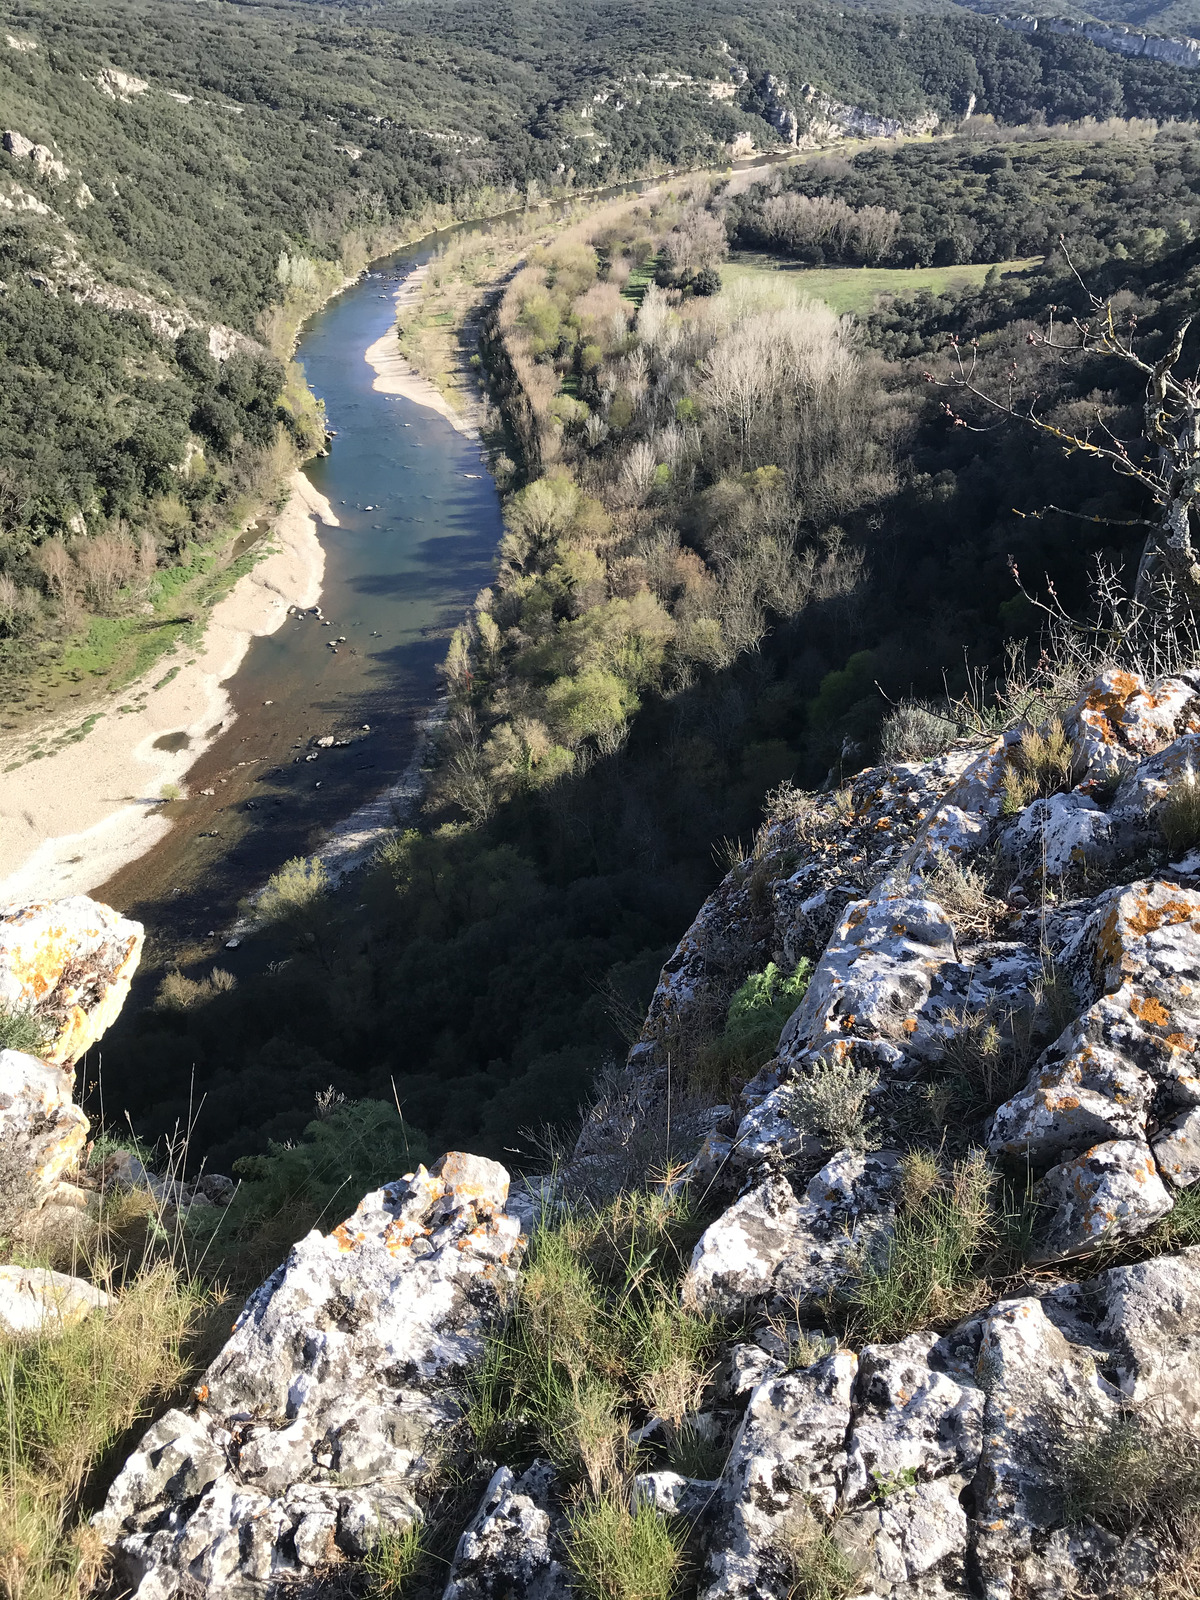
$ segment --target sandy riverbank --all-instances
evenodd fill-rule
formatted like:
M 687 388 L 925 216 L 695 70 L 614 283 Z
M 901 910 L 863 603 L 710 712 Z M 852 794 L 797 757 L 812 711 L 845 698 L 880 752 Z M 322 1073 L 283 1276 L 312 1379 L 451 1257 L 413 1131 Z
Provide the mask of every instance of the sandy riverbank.
M 337 517 L 299 469 L 290 481 L 290 497 L 269 538 L 268 553 L 212 610 L 202 643 L 160 660 L 146 681 L 128 686 L 105 705 L 88 708 L 102 713 L 84 739 L 0 775 L 0 903 L 87 892 L 154 845 L 173 826 L 157 807 L 165 783 L 184 787 L 187 771 L 231 719 L 231 703 L 224 685 L 234 675 L 254 638 L 275 632 L 283 624 L 289 605 L 311 606 L 320 596 L 325 557 L 317 532 L 317 518 L 336 526 Z M 182 749 L 155 748 L 155 742 L 173 736 Z M 46 743 L 52 742 L 55 729 L 46 729 Z
M 365 359 L 377 374 L 372 388 L 378 392 L 397 395 L 438 413 L 467 438 L 479 439 L 478 429 L 471 419 L 459 413 L 435 385 L 416 371 L 399 353 L 396 330 L 395 325 L 365 351 Z M 427 263 L 408 274 L 394 298 L 398 318 L 403 310 L 417 301 L 430 268 Z

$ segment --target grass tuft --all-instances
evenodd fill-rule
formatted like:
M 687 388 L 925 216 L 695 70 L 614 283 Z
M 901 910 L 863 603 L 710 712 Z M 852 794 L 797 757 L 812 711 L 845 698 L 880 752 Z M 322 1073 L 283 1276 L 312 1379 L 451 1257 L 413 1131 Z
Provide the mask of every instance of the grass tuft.
M 878 1252 L 863 1259 L 861 1278 L 847 1297 L 847 1333 L 853 1343 L 896 1340 L 917 1329 L 949 1324 L 973 1309 L 987 1292 L 980 1273 L 981 1256 L 996 1243 L 997 1229 L 993 1202 L 994 1174 L 981 1153 L 975 1152 L 943 1173 L 934 1157 L 914 1150 L 904 1158 L 901 1196 L 892 1237 Z
M 782 1570 L 784 1583 L 781 1593 L 789 1600 L 844 1600 L 855 1591 L 857 1576 L 849 1559 L 830 1536 L 823 1524 L 812 1512 L 806 1510 L 784 1522 L 775 1535 L 773 1552 Z
M 48 1045 L 53 1035 L 53 1031 L 49 1024 L 29 1009 L 0 1007 L 0 1049 L 19 1051 L 38 1057 Z
M 1189 773 L 1171 787 L 1158 812 L 1159 827 L 1172 856 L 1185 853 L 1200 844 L 1200 784 L 1193 773 Z
M 1029 726 L 1023 729 L 1005 764 L 1002 814 L 1009 816 L 1021 813 L 1034 799 L 1052 796 L 1070 788 L 1079 776 L 1079 757 L 1061 718 L 1055 714 L 1039 727 Z
M 362 1562 L 361 1571 L 366 1583 L 364 1600 L 402 1600 L 421 1568 L 426 1554 L 422 1542 L 422 1526 L 414 1522 L 399 1532 L 386 1535 L 377 1541 Z
M 607 1495 L 584 1504 L 568 1516 L 567 1555 L 576 1578 L 575 1587 L 590 1600 L 670 1600 L 681 1584 L 685 1565 L 684 1548 L 685 1526 L 666 1519 L 645 1501 L 632 1510 L 623 1498 Z

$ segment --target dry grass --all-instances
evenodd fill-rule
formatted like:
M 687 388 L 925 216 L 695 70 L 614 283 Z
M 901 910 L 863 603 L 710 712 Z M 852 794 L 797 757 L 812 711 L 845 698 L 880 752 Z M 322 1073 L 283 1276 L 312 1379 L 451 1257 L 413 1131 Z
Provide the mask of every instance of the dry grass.
M 167 1259 L 149 1263 L 119 1284 L 113 1274 L 94 1274 L 111 1295 L 109 1308 L 72 1327 L 26 1338 L 0 1340 L 0 1585 L 8 1600 L 79 1600 L 91 1591 L 103 1567 L 103 1551 L 81 1515 L 80 1500 L 94 1467 L 128 1430 L 149 1415 L 154 1403 L 182 1385 L 190 1371 L 186 1344 L 201 1318 L 206 1296 Z
M 1200 785 L 1194 773 L 1190 772 L 1171 787 L 1158 812 L 1159 827 L 1172 857 L 1194 849 L 1200 842 Z
M 934 865 L 923 874 L 926 891 L 945 911 L 959 936 L 976 940 L 989 938 L 1010 914 L 1008 905 L 992 892 L 991 877 L 987 864 L 963 863 L 942 852 Z
M 1039 726 L 1029 726 L 1023 729 L 1005 764 L 1003 815 L 1017 815 L 1036 798 L 1047 798 L 1071 788 L 1082 775 L 1079 757 L 1061 718 L 1055 714 Z
M 831 1537 L 822 1521 L 810 1511 L 804 1509 L 782 1521 L 774 1537 L 772 1553 L 783 1577 L 782 1594 L 789 1600 L 845 1600 L 856 1588 L 857 1574 L 847 1557 Z

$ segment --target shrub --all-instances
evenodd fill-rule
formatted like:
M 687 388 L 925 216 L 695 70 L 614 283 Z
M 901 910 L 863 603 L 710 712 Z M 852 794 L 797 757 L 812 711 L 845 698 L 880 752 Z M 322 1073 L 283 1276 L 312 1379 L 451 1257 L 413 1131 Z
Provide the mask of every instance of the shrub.
M 893 1233 L 886 1243 L 864 1255 L 860 1279 L 848 1297 L 847 1320 L 851 1337 L 867 1342 L 894 1340 L 916 1329 L 953 1322 L 976 1304 L 982 1287 L 977 1267 L 984 1249 L 994 1241 L 993 1173 L 980 1153 L 972 1154 L 943 1175 L 933 1158 L 912 1151 L 904 1158 L 902 1190 Z
M 790 975 L 771 962 L 762 973 L 751 974 L 731 999 L 722 1035 L 705 1043 L 688 1068 L 696 1087 L 722 1094 L 730 1093 L 775 1054 L 780 1034 L 806 992 L 812 964 L 802 958 Z
M 669 1600 L 680 1584 L 684 1562 L 683 1542 L 685 1529 L 667 1520 L 644 1500 L 632 1510 L 623 1498 L 604 1496 L 585 1503 L 568 1517 L 567 1553 L 579 1591 L 591 1600 Z
M 48 1045 L 53 1035 L 53 1028 L 48 1022 L 37 1016 L 31 1008 L 8 1008 L 0 1006 L 0 1049 L 20 1051 L 38 1057 Z
M 1200 784 L 1193 773 L 1189 773 L 1170 788 L 1158 811 L 1158 824 L 1172 856 L 1185 853 L 1200 844 Z
M 819 1058 L 804 1077 L 790 1085 L 786 1097 L 786 1115 L 802 1134 L 820 1137 L 831 1148 L 861 1150 L 869 1149 L 877 1134 L 876 1122 L 868 1115 L 869 1099 L 879 1085 L 878 1072 L 868 1069 L 856 1070 L 849 1061 L 829 1061 Z
M 987 874 L 976 866 L 959 861 L 943 851 L 938 856 L 934 865 L 923 874 L 925 890 L 945 911 L 953 922 L 958 935 L 986 938 L 992 935 L 998 923 L 1009 914 L 1007 904 L 991 893 Z
M 235 976 L 226 970 L 214 967 L 207 978 L 194 980 L 177 971 L 168 972 L 160 984 L 155 997 L 155 1007 L 160 1010 L 183 1012 L 218 995 L 232 991 L 238 985 Z
M 172 781 L 162 784 L 160 791 L 160 799 L 165 803 L 177 801 L 181 798 L 183 792 L 180 786 Z
M 423 1135 L 405 1124 L 395 1105 L 375 1100 L 341 1101 L 327 1099 L 321 1115 L 306 1127 L 303 1139 L 295 1144 L 270 1143 L 268 1154 L 241 1158 L 233 1169 L 243 1180 L 230 1209 L 229 1223 L 238 1233 L 282 1221 L 291 1241 L 319 1220 L 350 1212 L 365 1193 L 403 1175 L 431 1157 Z
M 269 878 L 254 907 L 258 916 L 265 922 L 287 922 L 310 908 L 325 895 L 329 886 L 327 869 L 319 858 L 296 857 L 287 862 Z
M 882 721 L 879 736 L 879 759 L 885 763 L 923 761 L 946 752 L 960 732 L 958 721 L 948 709 L 925 701 L 913 701 L 902 703 Z

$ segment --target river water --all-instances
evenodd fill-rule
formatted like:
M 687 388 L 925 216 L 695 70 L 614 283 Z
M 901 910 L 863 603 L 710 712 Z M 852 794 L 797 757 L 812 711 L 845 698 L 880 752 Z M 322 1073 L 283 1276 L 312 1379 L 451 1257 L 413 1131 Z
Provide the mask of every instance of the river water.
M 337 297 L 305 328 L 297 355 L 336 435 L 329 455 L 309 462 L 304 471 L 330 504 L 339 525 L 319 530 L 327 558 L 320 603 L 328 628 L 312 617 L 289 617 L 278 633 L 255 640 L 229 686 L 236 715 L 188 773 L 190 795 L 171 834 L 93 893 L 146 923 L 152 957 L 188 961 L 212 952 L 236 918 L 238 900 L 290 857 L 314 852 L 330 826 L 394 783 L 411 762 L 422 716 L 436 700 L 448 633 L 491 576 L 502 525 L 498 496 L 480 447 L 436 413 L 407 399 L 376 392 L 364 352 L 393 325 L 397 282 L 433 255 L 446 236 L 442 234 L 375 265 L 370 274 Z M 308 762 L 310 740 L 325 736 L 352 740 Z

